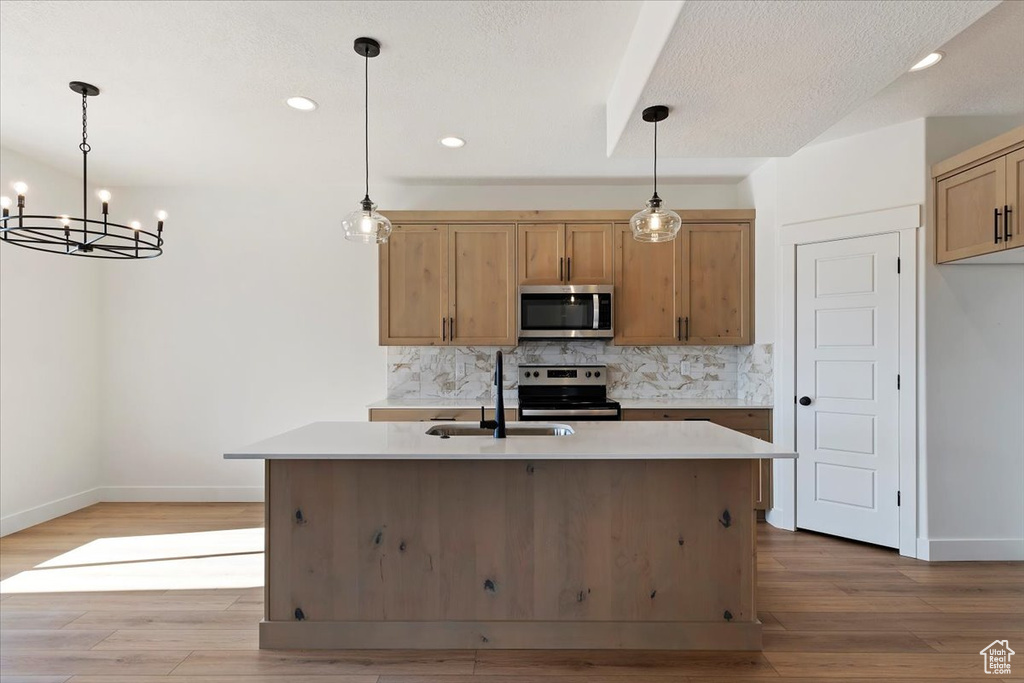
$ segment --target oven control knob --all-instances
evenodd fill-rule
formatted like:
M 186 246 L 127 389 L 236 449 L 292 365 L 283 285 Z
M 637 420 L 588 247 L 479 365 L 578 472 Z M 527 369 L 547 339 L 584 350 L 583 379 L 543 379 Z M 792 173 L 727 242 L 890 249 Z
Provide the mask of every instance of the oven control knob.
M 601 376 L 601 372 L 599 371 L 595 371 L 595 377 L 599 377 Z
M 524 374 L 524 377 L 528 378 L 530 376 L 530 372 L 528 371 L 527 370 Z
M 539 377 L 539 373 L 538 371 L 534 371 L 533 373 L 533 377 L 535 378 Z
M 592 372 L 591 371 L 587 371 L 586 373 L 586 377 L 589 378 L 592 376 Z

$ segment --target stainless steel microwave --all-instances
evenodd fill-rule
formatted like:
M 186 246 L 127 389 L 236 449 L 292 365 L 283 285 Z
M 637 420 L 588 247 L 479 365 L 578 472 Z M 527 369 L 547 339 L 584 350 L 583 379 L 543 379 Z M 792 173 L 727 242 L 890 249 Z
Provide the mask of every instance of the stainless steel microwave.
M 613 338 L 613 285 L 553 285 L 549 286 L 520 286 L 519 291 L 519 318 L 518 339 Z

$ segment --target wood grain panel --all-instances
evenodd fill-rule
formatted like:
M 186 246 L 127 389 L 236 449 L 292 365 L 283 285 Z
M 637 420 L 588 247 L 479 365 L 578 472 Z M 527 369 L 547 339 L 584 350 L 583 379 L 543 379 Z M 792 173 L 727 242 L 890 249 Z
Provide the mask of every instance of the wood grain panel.
M 379 247 L 379 297 L 380 345 L 440 345 L 448 343 L 442 325 L 448 314 L 448 230 L 446 225 L 396 225 L 387 242 Z
M 684 317 L 684 343 L 697 345 L 720 344 L 752 344 L 752 232 L 750 223 L 685 225 L 678 237 L 682 264 L 681 313 Z
M 644 243 L 634 240 L 628 224 L 616 224 L 615 230 L 614 270 L 615 276 L 615 344 L 625 346 L 676 345 L 681 343 L 681 319 L 679 290 L 681 286 L 681 273 L 676 242 Z
M 1002 221 L 994 216 L 995 209 L 1002 212 L 1006 197 L 1006 158 L 1000 157 L 936 183 L 936 260 L 941 263 L 1002 250 L 1005 244 L 1002 240 Z M 1000 241 L 996 241 L 997 233 Z
M 557 285 L 565 282 L 565 225 L 558 223 L 549 224 L 518 224 L 517 229 L 518 263 L 518 285 Z
M 565 226 L 565 254 L 567 258 L 566 281 L 570 284 L 614 284 L 613 261 L 613 224 L 571 223 Z
M 1005 244 L 1006 249 L 1016 248 L 1024 246 L 1024 219 L 1020 216 L 1024 208 L 1024 147 L 1007 155 L 1005 159 L 1006 167 L 1006 203 L 1010 208 L 1008 227 L 1009 236 Z
M 452 344 L 462 346 L 515 346 L 517 334 L 516 326 L 515 245 L 516 234 L 514 225 L 451 225 L 449 229 L 449 314 L 451 321 L 449 328 L 449 338 Z
M 268 583 L 271 622 L 296 623 L 295 608 L 303 609 L 302 627 L 265 630 L 276 646 L 322 622 L 327 632 L 353 633 L 344 623 L 364 622 L 357 647 L 420 647 L 425 641 L 399 639 L 402 629 L 374 630 L 380 622 L 419 622 L 421 637 L 451 647 L 466 647 L 465 632 L 451 633 L 446 622 L 486 623 L 507 621 L 539 627 L 542 622 L 590 622 L 659 623 L 667 635 L 687 623 L 734 626 L 756 623 L 750 461 L 571 461 L 365 462 L 325 461 L 271 461 L 271 534 L 285 534 L 269 541 L 286 560 L 271 559 Z M 549 647 L 559 639 L 529 642 L 527 630 L 502 632 L 518 646 Z M 619 629 L 620 636 L 610 642 L 577 638 L 575 647 L 620 647 L 626 632 Z M 751 642 L 755 630 L 738 629 L 727 643 Z M 729 527 L 720 522 L 726 509 L 731 511 Z M 697 642 L 692 636 L 671 642 Z M 356 647 L 342 641 L 335 647 Z

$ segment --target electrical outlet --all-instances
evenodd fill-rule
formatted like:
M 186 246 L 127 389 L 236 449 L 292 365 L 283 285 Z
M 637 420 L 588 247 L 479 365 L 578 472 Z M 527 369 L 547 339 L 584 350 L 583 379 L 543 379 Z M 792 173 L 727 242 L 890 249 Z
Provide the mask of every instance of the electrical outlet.
M 681 361 L 680 364 L 680 370 L 681 374 L 685 375 L 689 375 L 690 371 L 690 363 L 687 361 Z

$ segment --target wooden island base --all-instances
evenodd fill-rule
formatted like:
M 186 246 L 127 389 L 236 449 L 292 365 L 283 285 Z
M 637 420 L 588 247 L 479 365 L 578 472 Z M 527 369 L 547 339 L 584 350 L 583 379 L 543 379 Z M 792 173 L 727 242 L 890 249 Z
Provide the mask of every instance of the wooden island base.
M 761 650 L 761 625 L 755 616 L 756 549 L 749 460 L 361 460 L 267 460 L 266 613 L 260 628 L 261 649 L 572 649 Z

